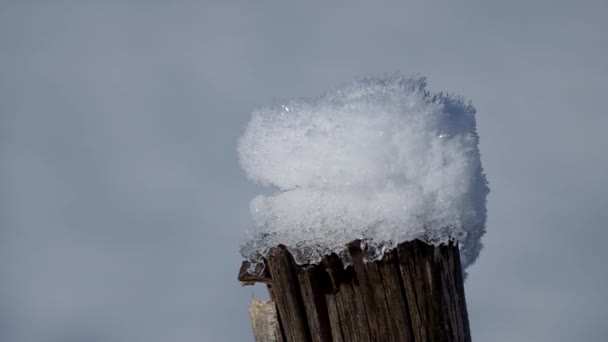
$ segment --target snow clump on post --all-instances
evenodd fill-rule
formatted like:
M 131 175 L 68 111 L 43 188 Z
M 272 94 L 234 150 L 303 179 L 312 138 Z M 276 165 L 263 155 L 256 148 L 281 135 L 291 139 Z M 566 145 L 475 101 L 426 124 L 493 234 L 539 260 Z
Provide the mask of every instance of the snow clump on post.
M 426 79 L 396 76 L 385 79 L 372 78 L 356 81 L 331 91 L 316 99 L 291 101 L 284 104 L 255 111 L 238 145 L 240 162 L 248 177 L 258 183 L 279 188 L 275 194 L 258 196 L 251 201 L 251 210 L 255 224 L 241 250 L 244 257 L 258 263 L 269 249 L 280 244 L 285 245 L 299 264 L 316 264 L 325 255 L 333 253 L 344 255 L 345 245 L 359 238 L 365 245 L 367 261 L 382 258 L 383 252 L 402 242 L 417 239 L 437 245 L 456 239 L 460 244 L 463 266 L 469 266 L 477 257 L 482 245 L 480 239 L 485 232 L 487 183 L 480 159 L 474 107 L 464 99 L 442 93 L 434 94 L 426 89 Z

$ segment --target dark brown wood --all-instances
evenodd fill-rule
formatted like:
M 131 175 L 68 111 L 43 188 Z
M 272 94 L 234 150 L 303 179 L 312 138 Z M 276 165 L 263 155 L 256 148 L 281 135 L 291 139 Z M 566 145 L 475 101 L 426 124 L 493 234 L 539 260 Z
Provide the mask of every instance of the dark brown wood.
M 463 281 L 458 248 L 455 244 L 437 247 L 430 246 L 420 241 L 415 241 L 402 244 L 398 247 L 399 263 L 409 307 L 415 341 L 461 341 L 465 342 L 470 341 L 470 336 L 464 291 Z
M 355 241 L 348 246 L 356 276 L 361 292 L 366 310 L 366 316 L 370 332 L 370 336 L 373 341 L 379 341 L 384 340 L 394 341 L 395 339 L 389 327 L 389 315 L 385 297 L 384 296 L 382 284 L 377 269 L 373 269 L 375 265 L 366 265 L 363 259 L 363 253 L 360 247 L 360 241 Z
M 296 274 L 293 258 L 284 247 L 276 247 L 270 253 L 268 259 L 273 290 L 279 314 L 279 319 L 287 341 L 302 342 L 312 341 L 311 340 L 304 307 Z
M 308 324 L 310 330 L 312 341 L 317 342 L 321 342 L 331 340 L 331 330 L 327 305 L 325 297 L 326 290 L 329 285 L 326 273 L 319 267 L 309 266 L 301 269 L 298 273 L 298 279 L 303 301 L 305 308 Z
M 439 303 L 432 300 L 435 296 L 433 292 L 431 272 L 432 274 L 432 269 L 429 263 L 432 260 L 426 245 L 418 241 L 401 244 L 398 248 L 399 262 L 411 319 L 415 341 L 419 342 L 426 341 L 436 341 L 434 334 L 436 327 L 434 320 Z
M 403 243 L 385 254 L 381 260 L 365 262 L 366 251 L 359 240 L 346 246 L 351 264 L 346 268 L 335 253 L 325 257 L 320 265 L 297 265 L 288 251 L 283 247 L 274 248 L 267 257 L 265 273 L 255 277 L 246 275 L 247 267 L 243 266 L 238 278 L 248 285 L 257 278 L 268 286 L 277 309 L 280 331 L 281 338 L 287 341 L 335 341 L 339 342 L 364 341 L 471 342 L 459 250 L 456 242 L 443 246 L 433 246 L 417 240 Z
M 328 311 L 328 317 L 331 329 L 332 338 L 334 342 L 345 342 L 342 333 L 340 321 L 340 316 L 339 314 L 335 296 L 334 294 L 326 294 L 326 300 Z
M 358 323 L 361 323 L 357 319 L 357 310 L 356 303 L 351 299 L 355 297 L 354 289 L 350 283 L 344 283 L 340 285 L 340 290 L 337 294 L 336 300 L 339 314 L 340 316 L 340 323 L 342 328 L 342 332 L 346 341 L 356 341 L 361 334 L 358 328 Z
M 356 341 L 365 342 L 372 341 L 372 337 L 367 322 L 370 322 L 368 317 L 370 314 L 365 306 L 363 298 L 362 290 L 357 284 L 353 282 L 352 285 L 354 292 L 354 298 L 345 298 L 345 300 L 349 300 L 355 304 L 354 315 L 356 322 L 353 329 L 357 332 L 354 340 Z
M 269 274 L 266 269 L 262 274 L 257 275 L 253 275 L 249 273 L 249 269 L 252 264 L 248 261 L 243 261 L 239 271 L 238 280 L 245 286 L 249 285 L 253 285 L 256 283 L 262 283 L 270 285 L 271 279 Z
M 399 275 L 398 258 L 396 249 L 386 253 L 381 263 L 377 264 L 382 280 L 388 305 L 391 328 L 395 335 L 396 341 L 413 341 L 413 333 L 411 330 L 411 321 L 409 315 L 404 286 Z

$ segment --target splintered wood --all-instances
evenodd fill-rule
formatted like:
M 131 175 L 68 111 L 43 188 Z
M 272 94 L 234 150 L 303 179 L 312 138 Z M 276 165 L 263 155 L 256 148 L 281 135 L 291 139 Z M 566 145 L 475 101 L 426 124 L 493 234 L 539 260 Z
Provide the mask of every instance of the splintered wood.
M 273 301 L 265 301 L 253 300 L 249 309 L 249 314 L 251 321 L 255 339 L 256 342 L 283 342 L 282 333 L 280 328 L 275 305 Z
M 243 263 L 238 278 L 245 285 L 261 282 L 267 284 L 272 300 L 267 302 L 253 301 L 250 312 L 256 342 L 279 341 L 336 341 L 340 342 L 363 341 L 465 342 L 471 342 L 458 245 L 452 244 L 441 246 L 431 246 L 418 240 L 404 243 L 385 254 L 381 261 L 366 262 L 358 240 L 348 245 L 351 265 L 345 268 L 337 254 L 326 256 L 320 265 L 297 265 L 292 256 L 283 246 L 275 247 L 265 260 L 266 266 L 263 274 L 254 276 L 247 273 L 248 263 Z

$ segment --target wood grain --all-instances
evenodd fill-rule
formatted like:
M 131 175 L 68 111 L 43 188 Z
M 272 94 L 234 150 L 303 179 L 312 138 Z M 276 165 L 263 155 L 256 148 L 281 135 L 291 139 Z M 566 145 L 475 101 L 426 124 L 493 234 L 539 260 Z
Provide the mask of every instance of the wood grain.
M 320 265 L 297 265 L 289 252 L 282 246 L 272 249 L 266 260 L 267 269 L 262 276 L 248 276 L 243 265 L 238 276 L 244 282 L 262 282 L 268 285 L 276 309 L 278 336 L 286 341 L 334 341 L 338 342 L 363 341 L 465 342 L 471 342 L 459 250 L 456 243 L 439 246 L 429 245 L 419 240 L 403 243 L 385 254 L 381 260 L 366 262 L 364 257 L 366 252 L 360 241 L 354 241 L 347 246 L 351 265 L 345 267 L 338 256 L 334 254 L 325 257 Z M 258 340 L 256 334 L 256 341 L 278 341 L 274 336 L 265 340 Z

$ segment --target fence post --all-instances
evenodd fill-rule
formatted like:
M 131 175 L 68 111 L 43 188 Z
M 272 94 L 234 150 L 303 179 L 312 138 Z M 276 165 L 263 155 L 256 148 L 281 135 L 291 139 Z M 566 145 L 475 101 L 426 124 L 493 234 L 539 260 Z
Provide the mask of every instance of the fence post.
M 462 270 L 458 246 L 454 243 L 438 246 L 429 245 L 419 240 L 402 243 L 384 255 L 381 260 L 366 263 L 360 241 L 355 241 L 347 246 L 352 262 L 346 269 L 336 254 L 326 256 L 319 265 L 297 265 L 288 250 L 282 246 L 275 247 L 265 259 L 266 267 L 263 275 L 252 276 L 246 272 L 248 263 L 243 263 L 238 279 L 246 285 L 261 282 L 268 284 L 271 299 L 261 311 L 259 301 L 253 301 L 250 311 L 256 342 L 285 341 L 403 341 L 426 342 L 471 342 L 464 290 Z

